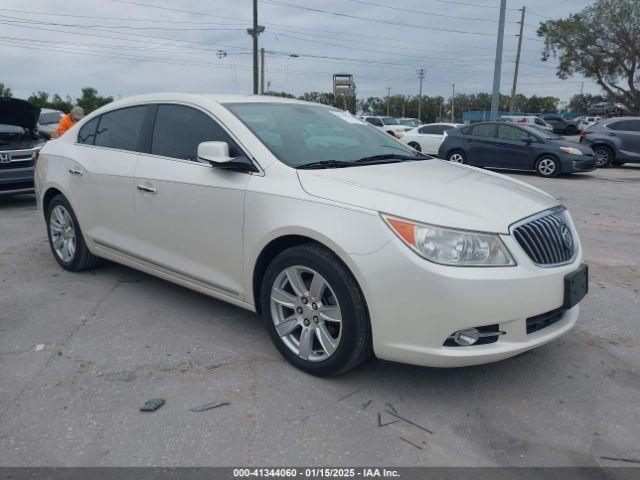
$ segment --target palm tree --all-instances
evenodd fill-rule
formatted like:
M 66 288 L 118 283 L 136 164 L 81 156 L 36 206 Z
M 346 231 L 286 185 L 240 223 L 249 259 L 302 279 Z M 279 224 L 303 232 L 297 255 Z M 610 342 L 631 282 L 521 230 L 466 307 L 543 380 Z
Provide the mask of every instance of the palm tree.
M 7 87 L 2 83 L 0 83 L 0 97 L 12 97 L 12 93 L 11 88 Z

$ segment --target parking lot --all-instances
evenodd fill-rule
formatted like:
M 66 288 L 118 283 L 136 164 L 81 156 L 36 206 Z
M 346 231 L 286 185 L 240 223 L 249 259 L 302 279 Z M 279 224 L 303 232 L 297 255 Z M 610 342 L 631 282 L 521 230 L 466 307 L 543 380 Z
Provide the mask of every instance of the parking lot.
M 528 173 L 511 175 L 558 196 L 569 209 L 580 232 L 590 270 L 590 291 L 583 304 L 578 326 L 560 340 L 510 360 L 483 366 L 455 369 L 418 368 L 373 360 L 339 378 L 319 379 L 297 371 L 279 356 L 257 315 L 119 265 L 107 263 L 96 270 L 75 275 L 60 268 L 51 255 L 33 196 L 0 197 L 0 460 L 3 465 L 76 465 L 99 466 L 134 465 L 426 465 L 632 465 L 621 460 L 640 459 L 638 400 L 640 393 L 640 200 L 640 167 L 628 166 L 545 180 Z M 137 411 L 149 398 L 166 398 L 166 404 L 153 414 Z

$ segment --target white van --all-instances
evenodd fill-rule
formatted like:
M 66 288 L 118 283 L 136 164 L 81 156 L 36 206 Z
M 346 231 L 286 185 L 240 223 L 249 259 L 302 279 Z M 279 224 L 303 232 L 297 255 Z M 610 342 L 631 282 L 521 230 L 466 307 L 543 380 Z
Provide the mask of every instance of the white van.
M 513 122 L 523 124 L 527 124 L 553 132 L 553 126 L 546 122 L 541 118 L 537 116 L 519 116 L 501 116 L 499 120 Z

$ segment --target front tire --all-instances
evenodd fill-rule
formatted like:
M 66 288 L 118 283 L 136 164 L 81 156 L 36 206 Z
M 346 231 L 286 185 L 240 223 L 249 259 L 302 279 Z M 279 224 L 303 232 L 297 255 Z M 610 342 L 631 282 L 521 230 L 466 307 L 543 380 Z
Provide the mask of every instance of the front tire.
M 278 255 L 267 268 L 261 287 L 261 304 L 266 326 L 273 342 L 282 355 L 293 365 L 306 372 L 318 376 L 333 376 L 353 368 L 368 358 L 372 351 L 369 319 L 364 299 L 353 276 L 332 252 L 321 246 L 310 243 L 289 248 Z
M 420 144 L 419 144 L 416 142 L 409 142 L 408 145 L 409 146 L 415 150 L 419 152 L 421 152 L 421 149 Z
M 542 156 L 538 161 L 536 165 L 536 171 L 538 175 L 549 178 L 554 177 L 560 174 L 560 162 L 555 157 L 549 156 Z
M 72 207 L 64 196 L 60 194 L 54 197 L 49 203 L 46 210 L 46 220 L 49 243 L 54 257 L 61 266 L 67 270 L 77 272 L 92 268 L 99 263 L 99 258 L 91 254 L 85 243 L 81 229 Z
M 596 168 L 605 168 L 610 166 L 613 162 L 614 154 L 613 156 L 613 151 L 609 148 L 603 145 L 600 145 L 593 148 L 594 155 L 596 160 Z

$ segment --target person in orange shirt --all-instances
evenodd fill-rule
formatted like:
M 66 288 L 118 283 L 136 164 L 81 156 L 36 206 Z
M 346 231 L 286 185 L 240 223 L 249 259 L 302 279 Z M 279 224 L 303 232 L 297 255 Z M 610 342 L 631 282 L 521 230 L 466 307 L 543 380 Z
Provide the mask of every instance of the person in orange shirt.
M 84 117 L 84 113 L 83 108 L 78 106 L 74 106 L 69 113 L 63 116 L 60 121 L 57 130 L 58 138 L 62 135 L 77 122 Z

